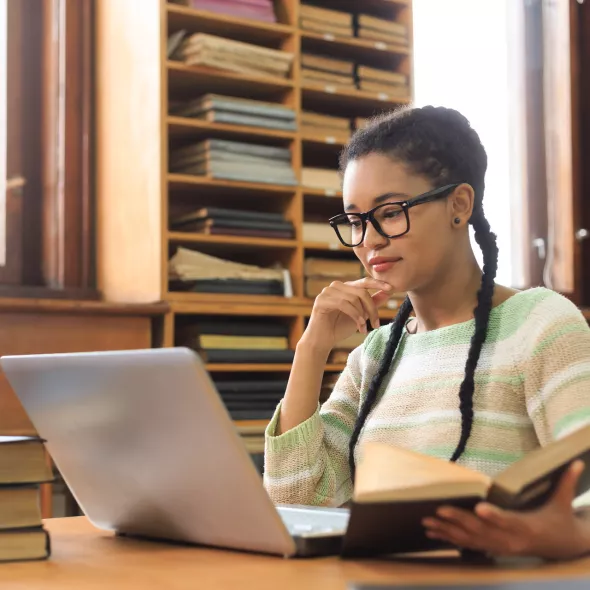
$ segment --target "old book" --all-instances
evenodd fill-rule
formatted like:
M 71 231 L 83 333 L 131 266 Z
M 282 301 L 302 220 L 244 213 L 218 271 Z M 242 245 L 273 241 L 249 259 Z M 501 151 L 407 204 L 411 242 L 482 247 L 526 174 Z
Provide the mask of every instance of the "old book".
M 272 117 L 265 117 L 249 115 L 226 111 L 207 111 L 194 116 L 194 118 L 211 122 L 257 127 L 288 131 L 295 131 L 297 127 L 295 120 L 288 120 Z
M 357 279 L 362 278 L 362 266 L 359 261 L 337 260 L 326 258 L 326 259 L 309 257 L 305 259 L 304 268 L 304 275 L 309 278 L 320 277 L 326 279 L 339 280 L 343 277 Z
M 257 156 L 263 158 L 274 159 L 287 162 L 291 162 L 291 152 L 288 148 L 244 142 L 216 139 L 208 139 L 196 143 L 172 150 L 171 154 L 171 158 L 177 159 L 183 156 L 201 154 L 216 151 L 229 153 L 239 155 Z
M 208 350 L 199 350 L 199 353 L 207 363 L 233 363 L 237 364 L 246 363 L 259 363 L 263 364 L 284 363 L 292 363 L 294 356 L 294 350 L 236 350 L 210 349 Z
M 295 231 L 293 225 L 289 222 L 285 221 L 281 222 L 273 222 L 238 219 L 203 219 L 185 223 L 177 229 L 184 231 L 204 233 L 208 233 L 211 228 L 228 229 L 250 229 L 254 230 L 259 229 L 265 230 L 290 232 L 290 235 L 293 236 Z
M 194 337 L 201 334 L 248 336 L 288 337 L 289 333 L 289 328 L 286 324 L 250 321 L 239 318 L 232 318 L 231 323 L 213 320 L 200 320 L 177 328 L 177 333 L 181 338 Z
M 196 116 L 204 112 L 214 110 L 267 117 L 279 118 L 291 121 L 295 119 L 295 112 L 292 108 L 272 102 L 241 98 L 223 95 L 208 93 L 196 99 L 179 103 L 172 111 L 172 113 L 181 116 Z
M 541 506 L 552 494 L 561 476 L 571 463 L 580 457 L 587 466 L 590 459 L 590 425 L 531 452 L 493 478 L 454 463 L 401 448 L 371 441 L 363 445 L 356 476 L 350 519 L 344 542 L 343 553 L 349 555 L 422 551 L 442 547 L 442 543 L 426 538 L 422 518 L 435 515 L 438 508 L 444 504 L 471 509 L 480 501 L 484 500 L 505 509 L 514 510 L 528 510 Z M 590 488 L 590 468 L 586 467 L 580 479 L 577 491 L 578 496 Z
M 322 35 L 324 37 L 343 38 L 345 39 L 352 38 L 354 34 L 354 30 L 352 26 L 341 26 L 334 23 L 307 18 L 300 18 L 300 26 L 302 30 Z
M 340 174 L 337 170 L 320 168 L 303 167 L 301 174 L 301 184 L 305 187 L 312 188 L 340 190 L 341 184 L 341 178 Z
M 380 32 L 373 29 L 369 29 L 362 27 L 357 30 L 357 36 L 362 39 L 370 41 L 374 41 L 384 43 L 388 45 L 397 45 L 408 46 L 408 39 L 404 36 Z
M 308 53 L 301 53 L 301 67 L 308 68 L 351 76 L 354 74 L 354 62 L 342 60 Z
M 21 529 L 0 532 L 0 562 L 9 562 L 39 560 L 47 559 L 51 553 L 50 536 L 44 528 L 38 527 L 39 528 Z
M 42 526 L 42 517 L 40 507 L 40 498 L 39 485 L 20 485 L 4 486 L 0 487 L 0 530 L 38 527 Z
M 381 81 L 393 84 L 407 85 L 408 77 L 404 74 L 362 65 L 358 65 L 357 72 L 358 77 L 364 80 L 375 81 Z
M 220 235 L 242 237 L 255 237 L 273 239 L 292 239 L 294 236 L 294 230 L 283 231 L 279 230 L 253 229 L 236 228 L 220 227 L 206 227 L 198 230 L 198 233 L 209 235 Z
M 38 483 L 52 481 L 53 475 L 43 442 L 40 438 L 24 436 L 0 436 L 0 485 L 10 484 Z
M 407 36 L 407 26 L 401 23 L 372 16 L 364 14 L 358 14 L 358 25 L 364 28 L 376 30 L 380 32 L 390 33 L 399 36 Z
M 327 23 L 331 23 L 342 26 L 349 27 L 353 27 L 353 17 L 350 13 L 313 6 L 305 4 L 301 4 L 300 9 L 300 14 L 301 18 L 306 18 L 316 20 Z
M 198 279 L 193 281 L 185 282 L 180 286 L 186 291 L 198 293 L 220 293 L 250 295 L 267 295 L 282 296 L 284 293 L 284 286 L 282 282 L 272 280 L 240 279 Z
M 288 339 L 284 337 L 245 336 L 244 336 L 203 334 L 197 337 L 198 348 L 207 349 L 263 350 L 265 349 L 274 350 L 284 350 L 288 349 Z
M 392 98 L 409 98 L 410 94 L 410 91 L 408 87 L 400 85 L 390 85 L 380 82 L 373 82 L 361 80 L 358 85 L 361 90 L 369 92 L 373 92 L 386 95 Z
M 338 247 L 340 243 L 336 234 L 330 225 L 327 223 L 303 222 L 303 238 L 304 242 L 315 242 L 329 244 L 333 244 Z
M 340 143 L 344 144 L 349 141 L 351 134 L 350 132 L 345 132 L 331 128 L 319 126 L 305 125 L 301 125 L 301 134 L 303 139 L 326 142 L 324 143 Z
M 189 0 L 190 4 L 193 8 L 241 18 L 246 18 L 263 22 L 272 23 L 277 21 L 273 5 L 271 1 L 261 2 L 246 2 L 242 0 Z
M 306 111 L 301 112 L 301 120 L 304 125 L 328 127 L 344 131 L 348 131 L 350 126 L 350 120 L 346 118 L 327 115 Z
M 306 68 L 305 67 L 301 69 L 301 76 L 304 81 L 319 82 L 323 82 L 330 84 L 348 85 L 353 86 L 354 84 L 354 80 L 353 76 L 342 75 L 324 71 Z
M 180 226 L 184 223 L 192 221 L 210 218 L 219 219 L 237 219 L 283 223 L 287 222 L 282 213 L 263 212 L 240 209 L 235 209 L 216 207 L 204 207 L 186 214 L 176 216 L 171 219 L 171 226 Z

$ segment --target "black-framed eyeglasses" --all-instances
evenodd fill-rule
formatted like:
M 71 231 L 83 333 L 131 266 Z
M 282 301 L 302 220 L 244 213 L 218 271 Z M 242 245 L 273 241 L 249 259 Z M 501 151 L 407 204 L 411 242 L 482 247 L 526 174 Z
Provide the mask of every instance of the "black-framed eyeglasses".
M 408 210 L 412 207 L 447 197 L 460 183 L 443 186 L 417 196 L 410 200 L 383 203 L 365 213 L 342 213 L 329 219 L 329 223 L 336 233 L 340 241 L 344 246 L 351 247 L 359 246 L 364 241 L 367 225 L 367 221 L 371 221 L 372 225 L 379 234 L 387 238 L 396 238 L 408 233 L 410 229 L 410 222 Z M 397 193 L 391 193 L 392 197 Z

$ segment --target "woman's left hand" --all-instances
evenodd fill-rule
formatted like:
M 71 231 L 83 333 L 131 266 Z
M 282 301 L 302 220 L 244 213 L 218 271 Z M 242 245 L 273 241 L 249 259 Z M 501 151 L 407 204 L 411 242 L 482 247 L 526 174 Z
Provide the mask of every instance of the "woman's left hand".
M 423 523 L 429 538 L 444 540 L 462 548 L 479 551 L 496 557 L 507 556 L 533 556 L 548 559 L 572 559 L 590 551 L 590 521 L 576 515 L 572 506 L 577 482 L 584 468 L 582 461 L 576 461 L 564 474 L 556 490 L 548 502 L 539 509 L 526 512 L 507 511 L 486 503 L 479 503 L 473 512 L 451 507 L 441 507 L 437 512 L 437 518 L 426 518 Z

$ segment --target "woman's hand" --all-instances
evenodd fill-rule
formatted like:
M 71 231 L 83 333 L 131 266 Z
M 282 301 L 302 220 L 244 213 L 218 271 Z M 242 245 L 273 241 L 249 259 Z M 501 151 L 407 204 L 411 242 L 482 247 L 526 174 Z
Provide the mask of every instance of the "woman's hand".
M 348 282 L 342 282 L 336 281 L 322 291 L 315 301 L 305 337 L 324 344 L 326 349 L 332 349 L 334 345 L 358 331 L 366 333 L 366 323 L 369 319 L 373 328 L 379 328 L 378 307 L 382 305 L 390 298 L 392 288 L 388 283 L 368 277 L 359 280 Z M 368 289 L 379 290 L 373 296 L 369 294 Z
M 444 540 L 462 548 L 484 552 L 496 557 L 507 556 L 531 556 L 549 559 L 572 559 L 590 551 L 590 522 L 576 515 L 572 507 L 577 481 L 584 468 L 582 461 L 577 461 L 564 474 L 554 494 L 544 506 L 533 511 L 522 512 L 506 511 L 486 503 L 481 503 L 475 508 L 475 513 L 451 507 L 441 507 L 437 513 L 437 518 L 428 518 L 423 521 L 429 538 Z

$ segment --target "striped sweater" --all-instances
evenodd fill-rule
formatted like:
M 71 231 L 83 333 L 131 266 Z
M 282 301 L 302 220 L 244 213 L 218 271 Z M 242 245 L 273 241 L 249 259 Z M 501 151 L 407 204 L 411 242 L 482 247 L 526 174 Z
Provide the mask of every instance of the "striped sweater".
M 533 449 L 590 422 L 590 330 L 580 311 L 568 300 L 554 292 L 541 287 L 517 293 L 491 311 L 488 333 L 475 374 L 474 421 L 467 447 L 458 463 L 493 476 Z M 368 418 L 356 448 L 355 458 L 358 463 L 364 441 L 379 441 L 446 459 L 451 456 L 459 439 L 461 422 L 458 395 L 474 325 L 471 321 L 413 335 L 404 330 L 389 374 L 384 381 L 377 402 Z M 274 502 L 319 505 L 342 505 L 352 497 L 352 487 L 348 462 L 348 446 L 356 416 L 384 352 L 390 329 L 388 324 L 370 333 L 362 346 L 353 351 L 329 399 L 307 420 L 291 430 L 275 437 L 280 404 L 266 431 L 264 484 Z

